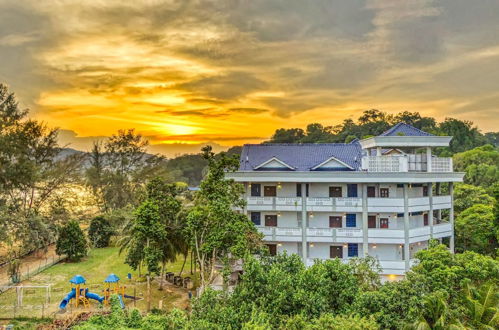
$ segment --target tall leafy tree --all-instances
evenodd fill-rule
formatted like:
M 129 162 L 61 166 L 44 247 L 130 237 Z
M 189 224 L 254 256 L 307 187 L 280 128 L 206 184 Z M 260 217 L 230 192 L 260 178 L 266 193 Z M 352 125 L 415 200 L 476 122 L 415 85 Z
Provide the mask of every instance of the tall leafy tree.
M 455 222 L 456 242 L 456 249 L 459 251 L 464 251 L 469 250 L 484 254 L 494 254 L 498 246 L 496 233 L 498 229 L 495 226 L 494 212 L 493 205 L 476 204 L 460 213 Z
M 200 269 L 201 292 L 215 279 L 215 270 L 217 263 L 225 264 L 225 268 L 230 267 L 231 262 L 242 257 L 260 244 L 261 236 L 247 216 L 236 211 L 235 208 L 242 208 L 245 203 L 241 196 L 243 190 L 242 185 L 225 178 L 226 171 L 233 171 L 237 169 L 238 165 L 237 157 L 229 157 L 222 153 L 217 159 L 209 146 L 203 149 L 203 155 L 208 162 L 208 172 L 201 183 L 200 190 L 195 196 L 194 205 L 187 216 L 185 232 L 190 239 L 190 245 Z

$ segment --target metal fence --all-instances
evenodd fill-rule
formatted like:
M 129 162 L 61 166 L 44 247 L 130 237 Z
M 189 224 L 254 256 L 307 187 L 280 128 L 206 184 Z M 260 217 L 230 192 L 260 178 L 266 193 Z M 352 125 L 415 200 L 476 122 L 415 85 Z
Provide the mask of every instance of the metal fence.
M 58 263 L 66 258 L 66 256 L 52 256 L 51 258 L 47 258 L 41 259 L 36 267 L 31 266 L 27 265 L 25 267 L 21 267 L 20 281 L 25 281 L 38 274 L 48 268 Z M 10 287 L 15 285 L 10 278 L 9 280 L 3 283 L 0 283 L 0 295 L 5 291 L 9 289 Z

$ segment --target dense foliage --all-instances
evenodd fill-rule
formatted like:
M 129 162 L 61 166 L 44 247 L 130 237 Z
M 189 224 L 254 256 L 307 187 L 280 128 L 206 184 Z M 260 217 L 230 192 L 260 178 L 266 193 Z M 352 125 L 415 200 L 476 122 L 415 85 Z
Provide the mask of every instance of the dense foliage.
M 105 217 L 101 215 L 101 216 L 94 217 L 91 221 L 88 231 L 88 235 L 90 242 L 94 247 L 101 248 L 109 246 L 110 239 L 114 232 L 113 228 L 110 223 Z
M 59 255 L 66 255 L 70 261 L 78 261 L 82 258 L 87 255 L 87 241 L 84 233 L 77 222 L 72 219 L 59 229 L 59 235 L 56 244 L 56 253 Z
M 142 329 L 344 329 L 416 329 L 481 328 L 493 329 L 499 327 L 499 294 L 497 290 L 499 279 L 499 261 L 471 252 L 454 255 L 449 252 L 445 246 L 433 243 L 429 249 L 415 254 L 420 263 L 411 270 L 405 279 L 395 282 L 390 282 L 374 287 L 364 285 L 365 276 L 358 276 L 359 264 L 370 265 L 370 260 L 357 259 L 347 265 L 338 260 L 318 261 L 307 269 L 297 255 L 279 255 L 275 257 L 248 258 L 245 262 L 243 280 L 230 294 L 223 291 L 206 290 L 202 296 L 195 300 L 190 314 L 176 310 L 164 315 L 150 315 L 140 318 L 135 311 L 123 316 L 119 329 L 133 326 Z M 98 329 L 100 324 L 108 324 L 110 317 L 97 316 L 80 329 L 87 329 L 91 325 Z
M 28 119 L 28 111 L 20 108 L 18 103 L 13 93 L 9 92 L 6 86 L 0 83 L 0 244 L 7 244 L 11 256 L 23 254 L 39 248 L 45 247 L 54 240 L 58 219 L 52 216 L 52 211 L 58 196 L 71 186 L 75 181 L 83 159 L 82 154 L 64 155 L 57 143 L 57 130 L 48 128 L 44 124 L 34 120 Z
M 296 128 L 285 129 L 283 128 L 277 129 L 268 142 L 271 143 L 320 143 L 343 142 L 348 143 L 356 138 L 361 139 L 370 136 L 379 135 L 397 123 L 402 122 L 436 135 L 453 136 L 449 150 L 451 153 L 460 152 L 489 143 L 497 145 L 497 140 L 494 134 L 483 135 L 470 121 L 463 121 L 452 118 L 446 118 L 442 123 L 437 123 L 434 118 L 421 116 L 418 112 L 410 112 L 406 111 L 393 115 L 374 109 L 363 111 L 363 113 L 355 123 L 352 119 L 345 119 L 342 124 L 331 126 L 323 126 L 322 124 L 314 123 L 307 125 L 306 129 Z

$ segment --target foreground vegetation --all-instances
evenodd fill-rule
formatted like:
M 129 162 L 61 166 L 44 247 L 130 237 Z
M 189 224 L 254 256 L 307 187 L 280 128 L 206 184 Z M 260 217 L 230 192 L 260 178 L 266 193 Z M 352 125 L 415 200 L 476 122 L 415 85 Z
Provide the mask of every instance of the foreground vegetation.
M 175 310 L 167 314 L 151 314 L 142 318 L 136 312 L 124 313 L 116 308 L 110 316 L 95 316 L 77 329 L 109 329 L 113 324 L 116 329 L 138 328 L 143 329 L 332 329 L 376 329 L 380 328 L 399 329 L 496 329 L 499 325 L 499 261 L 471 252 L 454 255 L 450 253 L 444 245 L 438 245 L 435 240 L 429 249 L 416 253 L 419 264 L 412 269 L 404 280 L 381 284 L 378 275 L 372 269 L 373 261 L 368 259 L 344 265 L 340 260 L 317 261 L 313 266 L 306 268 L 298 256 L 280 255 L 276 257 L 263 257 L 258 260 L 250 257 L 245 262 L 242 281 L 231 294 L 207 290 L 200 298 L 195 300 L 190 314 Z

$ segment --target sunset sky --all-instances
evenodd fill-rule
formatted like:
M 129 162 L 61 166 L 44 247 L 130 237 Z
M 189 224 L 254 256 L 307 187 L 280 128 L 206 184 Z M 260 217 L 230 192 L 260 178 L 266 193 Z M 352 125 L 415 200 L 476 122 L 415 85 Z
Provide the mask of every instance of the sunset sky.
M 499 1 L 475 0 L 410 1 L 302 0 L 139 1 L 91 0 L 80 1 L 50 0 L 0 0 L 0 82 L 7 83 L 20 99 L 22 107 L 31 108 L 31 116 L 61 129 L 61 141 L 77 149 L 87 149 L 93 139 L 108 136 L 121 128 L 135 128 L 155 145 L 151 150 L 169 155 L 199 150 L 200 143 L 213 142 L 221 147 L 265 140 L 279 127 L 303 127 L 312 122 L 334 125 L 346 118 L 357 118 L 361 110 L 375 108 L 389 112 L 414 111 L 442 120 L 446 117 L 472 120 L 484 131 L 498 131 L 499 124 Z

